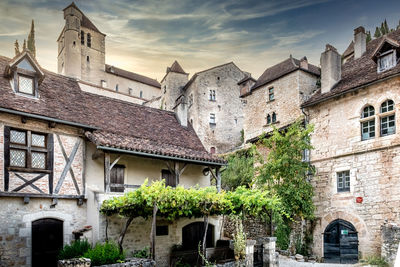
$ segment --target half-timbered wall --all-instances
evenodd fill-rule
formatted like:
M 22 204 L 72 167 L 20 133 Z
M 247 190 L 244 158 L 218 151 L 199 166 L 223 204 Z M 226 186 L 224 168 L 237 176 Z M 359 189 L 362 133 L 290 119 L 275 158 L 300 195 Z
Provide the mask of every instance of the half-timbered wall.
M 57 125 L 53 128 L 49 127 L 48 123 L 27 119 L 24 124 L 21 117 L 7 114 L 0 114 L 0 162 L 1 166 L 0 179 L 0 191 L 18 193 L 50 194 L 61 195 L 84 195 L 83 172 L 84 167 L 83 163 L 85 146 L 82 137 L 78 134 L 78 130 L 69 127 Z M 47 172 L 38 171 L 26 172 L 26 170 L 16 171 L 12 171 L 4 168 L 6 163 L 5 152 L 5 140 L 4 135 L 6 127 L 37 132 L 51 135 L 48 141 L 53 143 L 50 145 L 52 152 L 51 164 L 54 166 Z M 8 173 L 8 191 L 5 185 Z M 36 180 L 32 183 L 32 179 Z M 52 183 L 49 186 L 51 179 Z

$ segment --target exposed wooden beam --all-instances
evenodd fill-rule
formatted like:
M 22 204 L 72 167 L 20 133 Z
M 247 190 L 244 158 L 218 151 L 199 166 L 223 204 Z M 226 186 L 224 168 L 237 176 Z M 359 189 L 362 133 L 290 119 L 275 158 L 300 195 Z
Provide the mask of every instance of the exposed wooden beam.
M 44 193 L 42 190 L 35 185 L 31 183 L 31 184 L 28 185 L 30 186 L 36 190 L 40 192 L 38 193 Z M 15 175 L 16 176 L 22 180 L 26 183 L 28 183 L 29 180 L 26 179 L 17 173 L 14 173 Z
M 110 171 L 115 165 L 116 164 L 117 164 L 119 160 L 120 160 L 122 156 L 117 157 L 115 160 L 114 160 L 110 166 Z
M 105 191 L 106 193 L 110 192 L 110 183 L 111 179 L 110 172 L 111 171 L 110 166 L 110 154 L 108 153 L 104 153 L 104 162 L 105 180 Z
M 32 184 L 36 181 L 40 179 L 46 175 L 48 174 L 43 173 L 28 181 L 24 184 L 18 187 L 11 191 L 16 192 L 17 192 L 27 186 Z
M 78 195 L 80 195 L 80 191 L 79 186 L 76 180 L 75 175 L 72 168 L 72 164 L 70 168 L 69 167 L 69 172 L 73 181 L 75 188 L 76 191 Z M 65 149 L 62 143 L 60 136 L 57 134 L 56 135 L 57 139 L 63 155 L 66 162 L 68 162 L 68 157 L 66 153 Z

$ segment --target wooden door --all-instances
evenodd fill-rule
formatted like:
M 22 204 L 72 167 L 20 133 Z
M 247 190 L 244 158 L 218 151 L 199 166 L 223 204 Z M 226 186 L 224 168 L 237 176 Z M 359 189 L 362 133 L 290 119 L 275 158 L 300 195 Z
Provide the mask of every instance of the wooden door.
M 110 184 L 111 182 L 110 188 L 111 192 L 124 192 L 124 174 L 125 166 L 121 165 L 114 165 L 110 172 Z
M 194 222 L 182 228 L 182 245 L 185 250 L 191 250 L 189 249 L 197 250 L 198 248 L 199 242 L 202 242 L 203 238 L 204 230 L 204 223 L 202 222 Z M 213 240 L 214 226 L 210 224 L 208 226 L 206 241 L 206 247 L 213 247 Z
M 346 221 L 338 219 L 330 223 L 326 229 L 324 233 L 324 261 L 331 263 L 354 263 L 358 262 L 358 236 L 357 232 L 352 224 Z
M 176 180 L 174 175 L 168 170 L 162 170 L 162 179 L 166 181 L 165 182 L 166 186 L 176 187 Z
M 59 252 L 63 246 L 63 221 L 57 220 L 58 219 L 45 218 L 32 222 L 32 267 L 57 267 L 57 257 Z

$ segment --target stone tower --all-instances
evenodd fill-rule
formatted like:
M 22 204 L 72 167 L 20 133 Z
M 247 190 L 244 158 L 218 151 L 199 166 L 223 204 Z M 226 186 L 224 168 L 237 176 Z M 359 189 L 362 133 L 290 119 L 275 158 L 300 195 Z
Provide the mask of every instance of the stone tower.
M 64 9 L 64 13 L 65 25 L 57 41 L 58 43 L 58 73 L 73 77 L 99 85 L 101 84 L 101 77 L 104 76 L 105 66 L 105 34 L 101 33 L 96 27 L 74 3 L 72 3 Z
M 171 66 L 167 68 L 166 74 L 161 82 L 161 105 L 162 109 L 171 110 L 175 107 L 175 102 L 179 96 L 183 93 L 182 88 L 187 84 L 188 80 L 188 72 L 187 74 L 176 60 Z

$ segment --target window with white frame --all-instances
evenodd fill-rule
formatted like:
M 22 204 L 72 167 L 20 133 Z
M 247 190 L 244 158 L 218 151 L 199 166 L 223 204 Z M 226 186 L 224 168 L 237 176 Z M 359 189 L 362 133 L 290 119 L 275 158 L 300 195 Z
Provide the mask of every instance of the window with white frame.
M 392 68 L 396 66 L 396 50 L 390 50 L 386 52 L 380 55 L 380 56 L 378 59 L 378 72 L 382 72 Z
M 212 101 L 216 101 L 216 94 L 215 90 L 210 90 L 209 96 L 209 100 Z
M 340 171 L 342 172 L 337 172 L 337 191 L 340 192 L 349 192 L 350 190 L 350 171 Z
M 34 95 L 35 94 L 34 85 L 34 78 L 32 77 L 27 76 L 19 74 L 18 75 L 18 81 L 17 92 L 30 95 Z
M 210 118 L 209 123 L 212 124 L 216 124 L 216 117 L 214 113 L 210 113 Z
M 381 116 L 380 120 L 381 136 L 385 136 L 390 135 L 395 133 L 395 119 L 394 106 L 394 102 L 391 100 L 386 100 L 386 101 L 382 103 L 380 111 L 382 116 Z
M 361 126 L 362 140 L 367 140 L 375 137 L 375 119 L 374 114 L 375 116 L 375 111 L 373 106 L 368 106 L 363 109 L 363 111 L 361 117 L 362 118 L 361 122 Z

